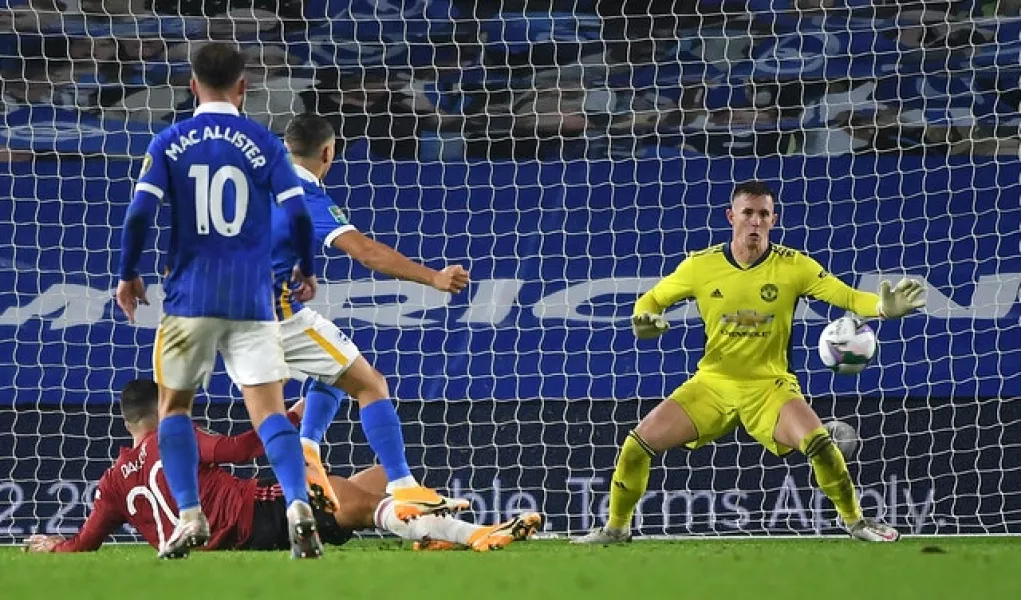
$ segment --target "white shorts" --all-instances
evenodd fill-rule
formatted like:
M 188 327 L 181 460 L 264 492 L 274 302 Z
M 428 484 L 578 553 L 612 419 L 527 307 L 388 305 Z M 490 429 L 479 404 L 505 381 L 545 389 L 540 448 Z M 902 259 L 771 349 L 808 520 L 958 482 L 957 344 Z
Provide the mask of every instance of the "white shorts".
M 331 385 L 349 368 L 360 355 L 359 348 L 333 322 L 308 308 L 304 308 L 280 323 L 283 344 L 284 358 L 293 378 L 302 381 L 309 378 Z
M 177 390 L 193 390 L 206 383 L 214 367 L 217 351 L 222 356 L 229 376 L 239 386 L 258 385 L 287 379 L 289 375 L 282 348 L 279 323 L 272 321 L 238 321 L 208 317 L 184 317 L 164 315 L 157 330 L 154 363 L 155 379 L 160 385 Z

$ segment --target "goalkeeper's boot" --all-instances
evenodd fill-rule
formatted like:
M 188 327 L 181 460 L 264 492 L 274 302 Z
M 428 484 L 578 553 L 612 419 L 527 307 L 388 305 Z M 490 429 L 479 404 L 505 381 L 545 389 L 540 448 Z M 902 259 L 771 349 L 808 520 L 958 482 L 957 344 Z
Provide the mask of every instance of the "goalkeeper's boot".
M 581 537 L 575 538 L 571 540 L 571 544 L 614 544 L 631 542 L 632 537 L 629 531 L 623 530 L 612 529 L 608 527 L 602 527 L 593 530 L 589 533 Z
M 163 545 L 159 552 L 158 557 L 162 559 L 178 559 L 187 558 L 192 548 L 204 546 L 210 539 L 210 530 L 208 522 L 205 516 L 199 508 L 181 511 L 180 519 L 171 536 Z
M 468 543 L 471 548 L 478 552 L 484 552 L 501 549 L 516 541 L 523 541 L 528 539 L 542 526 L 543 518 L 541 514 L 532 512 L 521 514 L 506 522 L 482 528 L 477 531 L 469 538 Z
M 335 513 L 339 506 L 339 501 L 329 481 L 328 475 L 320 456 L 318 448 L 303 443 L 302 446 L 306 469 L 306 480 L 310 497 L 316 506 L 329 513 Z
M 869 542 L 895 542 L 899 540 L 900 536 L 899 532 L 894 528 L 883 523 L 869 518 L 863 518 L 848 526 L 848 531 L 851 536 L 857 539 Z
M 393 489 L 392 495 L 395 516 L 401 520 L 406 522 L 422 516 L 431 514 L 441 516 L 469 509 L 470 503 L 466 499 L 448 498 L 438 494 L 435 490 L 422 486 L 406 488 Z
M 296 559 L 319 558 L 323 552 L 323 547 L 319 535 L 313 511 L 310 505 L 304 501 L 296 500 L 291 503 L 286 512 L 288 524 L 288 529 L 291 548 L 291 557 Z
M 468 546 L 444 540 L 440 540 L 424 539 L 425 540 L 416 541 L 412 546 L 413 551 L 447 551 L 464 550 L 468 549 Z

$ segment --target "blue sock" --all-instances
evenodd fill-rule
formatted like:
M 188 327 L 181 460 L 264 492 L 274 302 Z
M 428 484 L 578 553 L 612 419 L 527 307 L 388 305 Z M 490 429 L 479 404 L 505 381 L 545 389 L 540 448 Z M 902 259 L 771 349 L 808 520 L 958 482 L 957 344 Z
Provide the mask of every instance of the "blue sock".
M 383 399 L 372 403 L 360 409 L 360 417 L 364 433 L 371 447 L 384 467 L 389 481 L 393 481 L 411 475 L 410 469 L 407 462 L 401 425 L 392 401 L 388 399 Z
M 305 464 L 302 450 L 297 431 L 284 414 L 280 413 L 268 416 L 259 427 L 258 434 L 265 448 L 265 452 L 283 492 L 288 506 L 295 500 L 308 501 L 305 474 Z
M 313 381 L 306 391 L 304 412 L 301 420 L 300 433 L 301 438 L 310 440 L 318 444 L 322 442 L 326 431 L 334 419 L 338 411 L 345 394 L 339 389 L 317 381 Z
M 189 415 L 179 414 L 165 417 L 158 425 L 158 446 L 166 480 L 179 511 L 199 506 L 198 464 L 199 455 L 194 426 Z

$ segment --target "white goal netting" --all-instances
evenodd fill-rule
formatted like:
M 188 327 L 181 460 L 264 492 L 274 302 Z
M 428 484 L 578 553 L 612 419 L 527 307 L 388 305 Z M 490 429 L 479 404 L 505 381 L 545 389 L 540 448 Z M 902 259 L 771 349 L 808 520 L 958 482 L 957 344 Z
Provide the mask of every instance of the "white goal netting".
M 1021 533 L 1021 202 L 1021 43 L 1019 3 L 810 0 L 679 1 L 255 0 L 4 0 L 0 20 L 0 542 L 35 532 L 72 533 L 87 512 L 92 486 L 126 438 L 113 402 L 121 384 L 149 373 L 158 305 L 142 308 L 138 327 L 127 325 L 110 301 L 120 228 L 143 151 L 153 133 L 192 112 L 187 56 L 206 39 L 234 40 L 249 60 L 246 113 L 280 133 L 294 114 L 312 110 L 330 118 L 341 138 L 342 155 L 326 182 L 357 227 L 432 267 L 461 263 L 473 274 L 469 292 L 454 297 L 372 275 L 343 257 L 331 256 L 316 307 L 346 329 L 388 380 L 400 406 L 412 468 L 426 483 L 472 499 L 481 522 L 534 506 L 547 512 L 549 531 L 574 533 L 603 522 L 617 446 L 642 415 L 693 371 L 704 341 L 695 307 L 681 306 L 668 314 L 675 327 L 658 343 L 636 343 L 627 322 L 633 300 L 690 251 L 728 239 L 724 208 L 735 181 L 765 179 L 779 192 L 781 220 L 773 241 L 805 250 L 848 283 L 874 290 L 879 278 L 908 273 L 928 282 L 927 312 L 880 326 L 877 361 L 858 377 L 831 376 L 812 350 L 821 327 L 838 313 L 814 301 L 800 306 L 791 362 L 819 413 L 854 424 L 864 443 L 851 465 L 867 510 L 912 533 Z M 775 459 L 740 432 L 696 453 L 672 452 L 655 468 L 635 526 L 644 534 L 812 534 L 836 532 L 835 515 L 811 483 L 803 458 Z M 328 434 L 328 462 L 341 474 L 373 462 L 350 405 Z M 196 411 L 217 431 L 241 431 L 248 422 L 221 370 Z M 158 297 L 155 250 L 144 265 L 152 297 Z

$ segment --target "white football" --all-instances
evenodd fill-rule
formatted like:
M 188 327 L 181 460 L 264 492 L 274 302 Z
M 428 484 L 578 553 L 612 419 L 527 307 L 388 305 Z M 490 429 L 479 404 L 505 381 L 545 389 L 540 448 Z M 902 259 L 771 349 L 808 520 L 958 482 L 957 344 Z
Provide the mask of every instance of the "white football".
M 832 440 L 834 444 L 842 454 L 846 461 L 850 461 L 857 450 L 859 443 L 859 439 L 856 431 L 852 426 L 845 422 L 837 420 L 825 422 L 824 426 L 830 434 Z
M 851 316 L 844 316 L 828 324 L 820 335 L 818 346 L 819 356 L 826 367 L 839 374 L 856 374 L 864 370 L 876 353 L 877 341 L 874 331 L 865 323 Z

